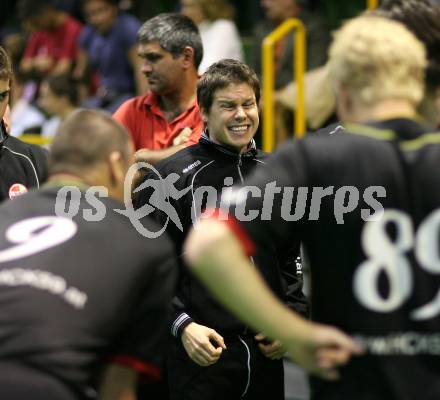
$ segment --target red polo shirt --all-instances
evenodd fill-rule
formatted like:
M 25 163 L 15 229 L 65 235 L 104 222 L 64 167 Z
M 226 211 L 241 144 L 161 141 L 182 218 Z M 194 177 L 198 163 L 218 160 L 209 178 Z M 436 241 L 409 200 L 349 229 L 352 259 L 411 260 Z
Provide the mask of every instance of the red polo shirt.
M 193 131 L 187 144 L 193 144 L 197 143 L 201 135 L 204 126 L 196 99 L 189 108 L 170 122 L 166 118 L 159 107 L 158 96 L 151 92 L 146 95 L 136 97 L 125 102 L 120 107 L 113 115 L 114 119 L 124 125 L 131 134 L 135 145 L 136 150 L 143 148 L 147 148 L 153 150 L 158 150 L 167 148 L 173 145 L 173 139 L 185 128 L 189 126 Z

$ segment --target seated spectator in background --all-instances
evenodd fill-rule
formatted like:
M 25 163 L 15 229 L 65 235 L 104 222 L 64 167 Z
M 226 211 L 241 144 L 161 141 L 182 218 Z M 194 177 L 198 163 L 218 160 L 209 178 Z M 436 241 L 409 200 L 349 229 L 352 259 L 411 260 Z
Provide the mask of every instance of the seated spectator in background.
M 416 35 L 418 39 L 424 43 L 427 51 L 428 63 L 426 71 L 425 88 L 425 92 L 424 97 L 418 109 L 419 113 L 424 117 L 426 121 L 434 127 L 440 127 L 440 54 L 439 50 L 440 44 L 440 6 L 439 2 L 428 0 L 384 0 L 377 9 L 372 11 L 373 14 L 379 16 L 396 20 L 402 23 L 411 31 Z
M 11 63 L 6 51 L 0 46 L 0 203 L 6 199 L 12 199 L 25 192 L 32 187 L 39 187 L 41 183 L 45 181 L 47 177 L 47 154 L 45 150 L 37 146 L 27 144 L 9 135 L 10 129 L 10 119 L 8 103 L 13 75 Z
M 198 78 L 197 70 L 203 56 L 203 48 L 197 26 L 186 16 L 174 13 L 164 13 L 152 18 L 143 24 L 138 33 L 138 54 L 142 61 L 141 71 L 147 79 L 150 91 L 146 95 L 137 97 L 127 101 L 115 112 L 114 118 L 127 128 L 131 134 L 137 151 L 136 158 L 153 164 L 171 155 L 189 145 L 197 143 L 203 130 L 203 124 L 196 98 L 196 90 Z
M 49 77 L 42 81 L 39 96 L 39 103 L 42 108 L 51 118 L 42 125 L 41 136 L 52 139 L 55 135 L 61 122 L 74 112 L 78 105 L 78 92 L 77 83 L 71 79 L 65 76 L 56 76 L 54 77 Z
M 425 96 L 418 109 L 422 117 L 433 127 L 440 127 L 440 53 L 438 49 L 440 45 L 440 4 L 431 0 L 383 0 L 377 9 L 368 13 L 396 20 L 402 23 L 416 35 L 418 39 L 422 41 L 426 47 L 429 62 L 427 67 L 425 83 Z M 307 122 L 310 129 L 315 130 L 325 126 L 334 121 L 336 110 L 336 98 L 328 74 L 328 67 L 323 67 L 310 72 L 306 76 L 306 102 Z M 295 109 L 296 101 L 296 85 L 293 81 L 277 94 L 277 101 L 283 106 L 291 110 Z
M 46 117 L 42 111 L 28 99 L 25 93 L 25 76 L 19 71 L 15 71 L 14 80 L 12 87 L 11 100 L 11 120 L 10 135 L 16 137 L 25 134 L 41 134 L 41 129 L 46 120 Z
M 82 110 L 68 118 L 63 124 L 52 145 L 50 156 L 50 183 L 41 190 L 31 192 L 0 207 L 0 273 L 3 278 L 0 284 L 0 370 L 0 399 L 21 400 L 84 400 L 101 399 L 110 400 L 135 399 L 135 386 L 138 375 L 154 380 L 160 376 L 161 354 L 165 343 L 168 309 L 175 287 L 177 268 L 171 254 L 172 246 L 166 237 L 150 239 L 141 236 L 125 218 L 114 210 L 123 206 L 125 176 L 134 158 L 133 145 L 125 130 L 103 111 Z M 85 217 L 90 208 L 85 191 L 95 185 L 106 190 L 106 195 L 97 199 L 104 213 L 99 217 L 95 214 Z M 72 194 L 70 201 L 82 210 L 74 216 L 55 211 L 60 200 L 59 191 L 67 189 Z
M 233 59 L 243 61 L 243 53 L 240 35 L 233 20 L 235 11 L 232 5 L 226 0 L 181 0 L 181 12 L 188 17 L 192 19 L 199 29 L 202 41 L 204 52 L 203 58 L 198 70 L 200 74 L 204 73 L 207 68 L 212 64 L 222 59 Z
M 57 9 L 55 5 L 55 0 L 20 0 L 18 4 L 17 9 L 20 18 L 24 24 L 31 32 L 31 34 L 27 42 L 20 68 L 21 72 L 32 75 L 33 78 L 39 79 L 47 75 L 57 75 L 70 74 L 78 55 L 78 39 L 81 29 L 81 24 L 76 20 L 64 12 Z
M 328 28 L 320 16 L 317 13 L 311 14 L 306 10 L 306 1 L 302 0 L 261 0 L 261 4 L 265 11 L 265 19 L 259 22 L 254 29 L 255 43 L 253 52 L 254 62 L 254 68 L 261 76 L 262 70 L 261 65 L 262 61 L 261 46 L 264 38 L 269 34 L 280 24 L 289 18 L 299 18 L 304 23 L 307 36 L 307 69 L 312 69 L 321 66 L 326 62 L 327 54 L 327 48 L 330 41 L 330 36 Z M 293 70 L 293 33 L 278 42 L 275 48 L 275 84 L 277 90 L 287 85 L 292 80 Z
M 88 23 L 81 33 L 79 41 L 80 45 L 79 60 L 74 73 L 75 78 L 80 79 L 85 77 L 88 68 L 98 74 L 98 89 L 96 95 L 86 100 L 83 106 L 87 107 L 100 108 L 113 112 L 126 100 L 136 95 L 143 95 L 147 89 L 147 85 L 140 68 L 140 60 L 137 54 L 136 36 L 141 24 L 135 17 L 125 13 L 120 13 L 118 9 L 119 0 L 83 0 L 84 15 Z

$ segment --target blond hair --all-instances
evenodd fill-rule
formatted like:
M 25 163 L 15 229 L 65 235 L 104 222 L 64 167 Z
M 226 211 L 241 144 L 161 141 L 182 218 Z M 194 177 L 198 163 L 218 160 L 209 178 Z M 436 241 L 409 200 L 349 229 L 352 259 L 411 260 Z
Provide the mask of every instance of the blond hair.
M 379 101 L 391 99 L 405 99 L 416 105 L 422 100 L 424 89 L 424 76 L 427 63 L 424 45 L 401 23 L 374 16 L 362 16 L 349 21 L 336 33 L 329 51 L 329 71 L 332 81 L 340 83 L 359 101 L 365 105 L 370 106 Z

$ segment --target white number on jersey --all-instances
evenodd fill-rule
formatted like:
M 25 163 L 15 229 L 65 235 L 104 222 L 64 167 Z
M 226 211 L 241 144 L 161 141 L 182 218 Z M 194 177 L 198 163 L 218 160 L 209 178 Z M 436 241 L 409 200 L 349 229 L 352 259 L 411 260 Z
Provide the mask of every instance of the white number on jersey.
M 0 262 L 6 262 L 18 259 L 32 255 L 56 246 L 68 240 L 74 236 L 77 231 L 77 225 L 70 218 L 51 216 L 43 216 L 23 220 L 10 226 L 6 232 L 6 239 L 16 245 L 4 250 L 0 251 Z
M 403 212 L 395 210 L 386 210 L 380 220 L 367 222 L 362 232 L 361 241 L 363 250 L 368 258 L 356 269 L 353 280 L 353 288 L 355 296 L 360 303 L 369 310 L 385 313 L 394 311 L 400 307 L 411 295 L 414 283 L 411 265 L 407 255 L 413 249 L 418 263 L 422 269 L 431 274 L 440 274 L 439 240 L 440 218 L 440 210 L 433 211 L 422 223 L 415 234 L 411 218 Z M 424 320 L 432 318 L 440 314 L 440 291 L 431 302 L 411 312 L 410 317 L 415 320 Z M 378 282 L 382 272 L 385 275 L 388 283 L 388 294 L 385 298 L 379 291 Z M 395 227 L 396 237 L 393 242 L 385 229 L 391 224 Z

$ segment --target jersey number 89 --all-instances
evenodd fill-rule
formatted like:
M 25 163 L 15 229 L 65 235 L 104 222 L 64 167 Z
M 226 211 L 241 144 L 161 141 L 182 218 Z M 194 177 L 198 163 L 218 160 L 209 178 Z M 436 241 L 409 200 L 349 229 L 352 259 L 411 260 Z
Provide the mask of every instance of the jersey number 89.
M 414 284 L 412 270 L 407 254 L 412 250 L 420 267 L 429 273 L 440 274 L 439 240 L 440 220 L 440 210 L 433 211 L 421 224 L 418 230 L 415 234 L 412 221 L 406 213 L 396 210 L 389 209 L 384 212 L 383 216 L 380 220 L 367 222 L 362 232 L 361 241 L 362 248 L 368 259 L 361 263 L 355 272 L 353 282 L 353 288 L 355 296 L 360 303 L 369 310 L 384 313 L 395 311 L 411 296 Z M 410 317 L 414 320 L 424 320 L 432 318 L 440 313 L 440 291 L 433 300 L 411 312 Z M 379 291 L 378 283 L 381 273 L 385 273 L 388 283 L 389 289 L 387 297 L 383 297 Z M 395 228 L 395 239 L 393 242 L 385 229 L 392 223 Z

